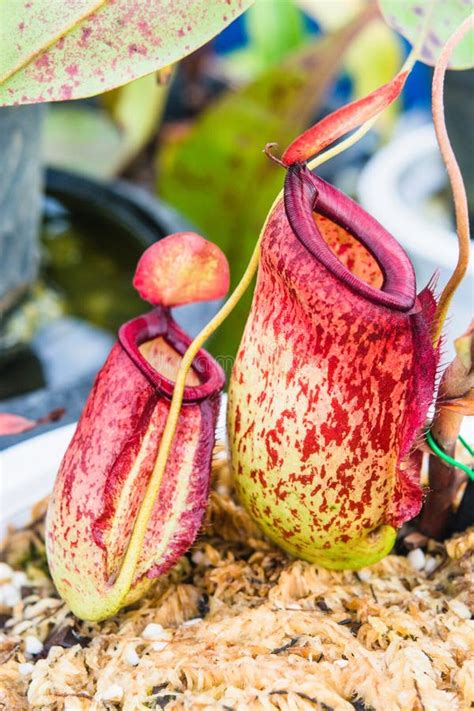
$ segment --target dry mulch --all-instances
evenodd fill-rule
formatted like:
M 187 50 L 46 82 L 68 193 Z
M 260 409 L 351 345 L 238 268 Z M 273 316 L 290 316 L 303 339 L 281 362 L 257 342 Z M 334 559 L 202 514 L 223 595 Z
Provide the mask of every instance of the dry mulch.
M 44 501 L 37 506 L 30 525 L 9 535 L 3 547 L 3 565 L 0 584 L 0 709 L 20 711 L 24 709 L 80 711 L 167 709 L 288 710 L 458 711 L 474 707 L 474 626 L 470 612 L 474 607 L 473 567 L 474 529 L 452 539 L 444 545 L 429 543 L 426 570 L 416 570 L 405 556 L 391 555 L 378 564 L 357 573 L 328 571 L 290 558 L 266 541 L 234 498 L 227 461 L 216 458 L 213 474 L 213 490 L 205 524 L 194 548 L 141 601 L 106 622 L 90 624 L 77 620 L 58 597 L 48 574 L 44 550 Z M 8 569 L 26 571 L 16 602 L 1 594 L 3 585 L 11 586 Z M 43 650 L 35 654 L 31 652 L 31 637 Z M 152 622 L 153 640 L 144 630 Z

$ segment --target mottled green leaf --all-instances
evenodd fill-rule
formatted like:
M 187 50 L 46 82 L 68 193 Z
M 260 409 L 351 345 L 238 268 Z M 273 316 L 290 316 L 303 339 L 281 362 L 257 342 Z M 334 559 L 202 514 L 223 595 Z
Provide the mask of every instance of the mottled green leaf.
M 163 146 L 160 156 L 159 193 L 188 217 L 205 237 L 217 243 L 225 252 L 231 267 L 232 287 L 239 280 L 245 268 L 269 208 L 283 183 L 284 172 L 261 153 L 266 142 L 277 141 L 282 149 L 308 125 L 350 41 L 366 23 L 366 16 L 361 16 L 344 28 L 304 49 L 238 91 L 227 94 L 201 116 L 186 137 Z M 211 344 L 212 351 L 219 356 L 233 356 L 239 343 L 251 296 L 249 292 L 217 332 Z
M 412 44 L 416 43 L 422 32 L 426 32 L 426 37 L 420 55 L 420 59 L 427 64 L 434 65 L 444 44 L 458 27 L 473 11 L 472 0 L 378 0 L 381 10 L 388 24 L 409 40 Z M 474 31 L 470 31 L 455 50 L 449 65 L 453 69 L 464 69 L 474 66 Z
M 103 92 L 155 71 L 184 57 L 212 38 L 252 4 L 251 0 L 138 0 L 0 0 L 0 105 L 7 105 L 80 98 Z

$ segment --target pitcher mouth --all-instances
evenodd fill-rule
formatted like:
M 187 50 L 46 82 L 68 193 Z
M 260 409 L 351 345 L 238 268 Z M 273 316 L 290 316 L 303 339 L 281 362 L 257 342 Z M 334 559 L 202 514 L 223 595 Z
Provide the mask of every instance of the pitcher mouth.
M 294 234 L 307 250 L 337 278 L 355 293 L 378 305 L 405 312 L 413 308 L 416 298 L 416 284 L 413 266 L 408 256 L 393 236 L 384 229 L 381 224 L 350 198 L 309 171 L 305 165 L 296 163 L 288 169 L 285 181 L 284 202 L 286 215 Z M 346 230 L 369 251 L 377 263 L 383 275 L 383 283 L 380 289 L 369 284 L 352 273 L 338 258 L 329 247 L 319 230 L 313 217 L 314 212 L 319 213 Z
M 156 389 L 168 399 L 172 398 L 175 383 L 153 367 L 140 351 L 140 346 L 150 340 L 161 337 L 182 357 L 193 340 L 176 324 L 167 308 L 158 306 L 150 312 L 135 318 L 122 325 L 119 330 L 118 337 L 119 343 L 133 362 Z M 200 385 L 189 385 L 184 388 L 183 403 L 188 404 L 199 402 L 219 392 L 225 385 L 225 375 L 222 369 L 209 353 L 201 349 L 197 354 L 193 362 L 192 367 L 200 379 Z

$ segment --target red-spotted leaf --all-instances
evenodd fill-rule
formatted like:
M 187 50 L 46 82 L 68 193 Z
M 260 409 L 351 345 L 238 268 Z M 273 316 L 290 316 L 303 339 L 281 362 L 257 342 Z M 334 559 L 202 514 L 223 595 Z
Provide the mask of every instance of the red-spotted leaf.
M 253 0 L 188 0 L 61 0 L 13 0 L 1 17 L 0 30 L 0 105 L 9 105 L 82 98 L 103 92 L 160 69 L 186 56 L 212 38 L 252 4 Z
M 36 420 L 32 420 L 15 414 L 7 413 L 0 413 L 0 436 L 19 434 L 34 428 L 37 424 Z
M 429 65 L 435 64 L 445 43 L 453 33 L 472 12 L 472 0 L 438 0 L 430 2 L 423 0 L 378 0 L 381 11 L 387 23 L 394 29 L 401 34 L 414 45 L 424 32 L 425 38 L 419 54 L 420 60 Z M 449 69 L 465 69 L 474 66 L 474 31 L 471 31 L 455 49 L 449 63 Z
M 194 232 L 181 232 L 169 236 L 150 246 L 144 253 L 138 263 L 133 282 L 134 286 L 142 298 L 155 305 L 176 306 L 194 302 L 222 298 L 229 290 L 229 267 L 225 254 L 215 245 Z
M 346 105 L 324 118 L 299 136 L 290 144 L 283 154 L 282 159 L 287 166 L 297 162 L 305 162 L 346 133 L 359 126 L 376 115 L 391 104 L 400 95 L 409 72 L 400 72 L 392 80 L 363 98 Z

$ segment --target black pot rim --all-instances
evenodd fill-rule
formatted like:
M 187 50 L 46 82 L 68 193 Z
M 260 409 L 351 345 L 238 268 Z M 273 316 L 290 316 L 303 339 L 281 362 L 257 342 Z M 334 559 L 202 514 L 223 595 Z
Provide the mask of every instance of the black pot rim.
M 126 231 L 130 232 L 146 246 L 150 245 L 160 237 L 176 231 L 189 231 L 193 229 L 189 222 L 162 200 L 148 193 L 143 189 L 123 180 L 117 180 L 109 185 L 74 173 L 49 167 L 46 172 L 45 195 L 55 198 L 63 205 L 72 211 L 79 206 L 81 214 L 93 217 L 99 215 Z

